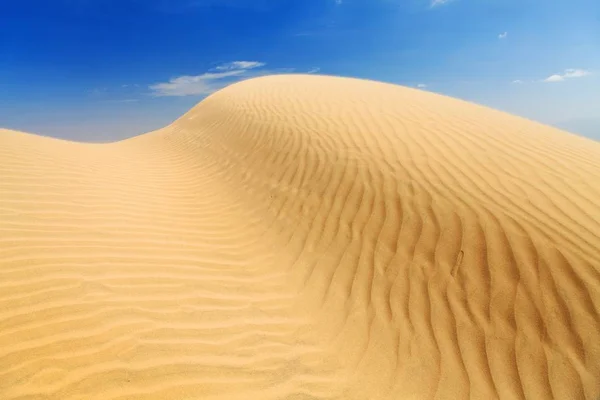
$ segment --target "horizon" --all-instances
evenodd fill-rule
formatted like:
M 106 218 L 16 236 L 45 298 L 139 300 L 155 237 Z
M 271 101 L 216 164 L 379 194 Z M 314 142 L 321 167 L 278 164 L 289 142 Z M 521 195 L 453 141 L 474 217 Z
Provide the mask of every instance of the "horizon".
M 283 73 L 328 75 L 376 80 L 425 90 L 481 104 L 600 141 L 600 38 L 599 5 L 590 0 L 543 2 L 539 0 L 520 1 L 428 0 L 259 0 L 121 0 L 30 0 L 0 3 L 0 127 L 71 140 L 101 142 L 120 140 L 160 128 L 177 119 L 208 95 L 232 83 L 252 77 Z

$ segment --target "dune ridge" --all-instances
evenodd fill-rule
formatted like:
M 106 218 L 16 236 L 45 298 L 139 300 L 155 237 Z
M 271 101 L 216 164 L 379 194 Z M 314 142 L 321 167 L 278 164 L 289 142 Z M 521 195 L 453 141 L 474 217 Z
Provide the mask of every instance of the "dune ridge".
M 166 128 L 110 145 L 77 143 L 0 130 L 0 395 L 2 399 L 128 399 L 132 398 L 215 399 L 599 399 L 600 383 L 600 144 L 502 112 L 431 93 L 382 83 L 335 77 L 279 75 L 240 82 L 213 94 Z

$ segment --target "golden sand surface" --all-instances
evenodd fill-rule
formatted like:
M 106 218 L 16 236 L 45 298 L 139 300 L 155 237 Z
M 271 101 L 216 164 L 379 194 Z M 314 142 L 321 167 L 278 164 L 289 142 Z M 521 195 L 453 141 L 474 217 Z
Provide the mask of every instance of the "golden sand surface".
M 494 110 L 436 94 L 383 83 L 336 77 L 280 75 L 242 81 L 211 95 L 167 128 L 111 144 L 76 143 L 7 130 L 0 131 L 0 400 L 69 399 L 275 399 L 298 400 L 331 399 L 600 399 L 600 143 Z

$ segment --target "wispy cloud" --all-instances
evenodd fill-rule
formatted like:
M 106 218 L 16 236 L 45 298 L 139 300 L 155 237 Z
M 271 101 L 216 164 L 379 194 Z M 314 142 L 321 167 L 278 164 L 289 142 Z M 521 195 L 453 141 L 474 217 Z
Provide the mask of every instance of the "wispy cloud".
M 223 79 L 231 77 L 238 77 L 244 74 L 245 70 L 235 70 L 219 73 L 206 73 L 194 76 L 182 76 L 170 79 L 168 82 L 154 84 L 149 86 L 155 96 L 179 96 L 202 95 L 209 94 L 220 88 Z
M 335 4 L 337 5 L 341 5 L 343 2 L 343 0 L 335 0 Z
M 514 80 L 510 83 L 515 84 L 522 84 L 525 83 L 521 80 Z
M 498 36 L 499 39 L 503 39 L 507 38 L 508 34 L 508 32 L 502 32 L 504 33 L 500 33 Z
M 426 88 L 427 86 L 427 84 L 422 83 L 418 83 L 420 84 L 417 84 L 417 88 Z
M 214 70 L 220 71 L 241 70 L 245 70 L 257 68 L 265 66 L 266 64 L 262 62 L 254 61 L 234 61 L 228 63 L 217 66 Z
M 431 9 L 432 8 L 446 4 L 450 3 L 453 0 L 432 0 L 430 4 Z
M 316 67 L 311 69 L 306 73 L 311 74 L 316 73 L 320 71 L 322 69 L 318 67 Z
M 591 75 L 590 71 L 581 69 L 567 69 L 561 74 L 554 74 L 548 77 L 543 80 L 545 82 L 560 82 L 566 80 L 566 79 L 579 78 Z
M 273 74 L 291 73 L 295 70 L 291 68 L 267 69 L 260 68 L 266 65 L 266 63 L 255 61 L 236 61 L 228 63 L 222 64 L 202 74 L 192 76 L 186 75 L 173 78 L 166 82 L 158 83 L 149 86 L 152 95 L 156 97 L 173 96 L 182 96 L 205 95 L 212 93 L 222 88 L 228 84 L 238 81 L 254 77 Z

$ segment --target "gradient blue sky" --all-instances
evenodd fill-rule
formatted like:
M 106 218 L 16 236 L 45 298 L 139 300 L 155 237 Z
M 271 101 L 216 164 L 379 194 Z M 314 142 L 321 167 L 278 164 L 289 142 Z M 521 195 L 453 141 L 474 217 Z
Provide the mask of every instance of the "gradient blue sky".
M 141 0 L 0 0 L 0 126 L 81 141 L 112 141 L 156 129 L 173 121 L 212 91 L 237 80 L 269 73 L 314 73 L 366 78 L 417 87 L 469 100 L 560 127 L 600 140 L 600 1 L 594 0 Z

